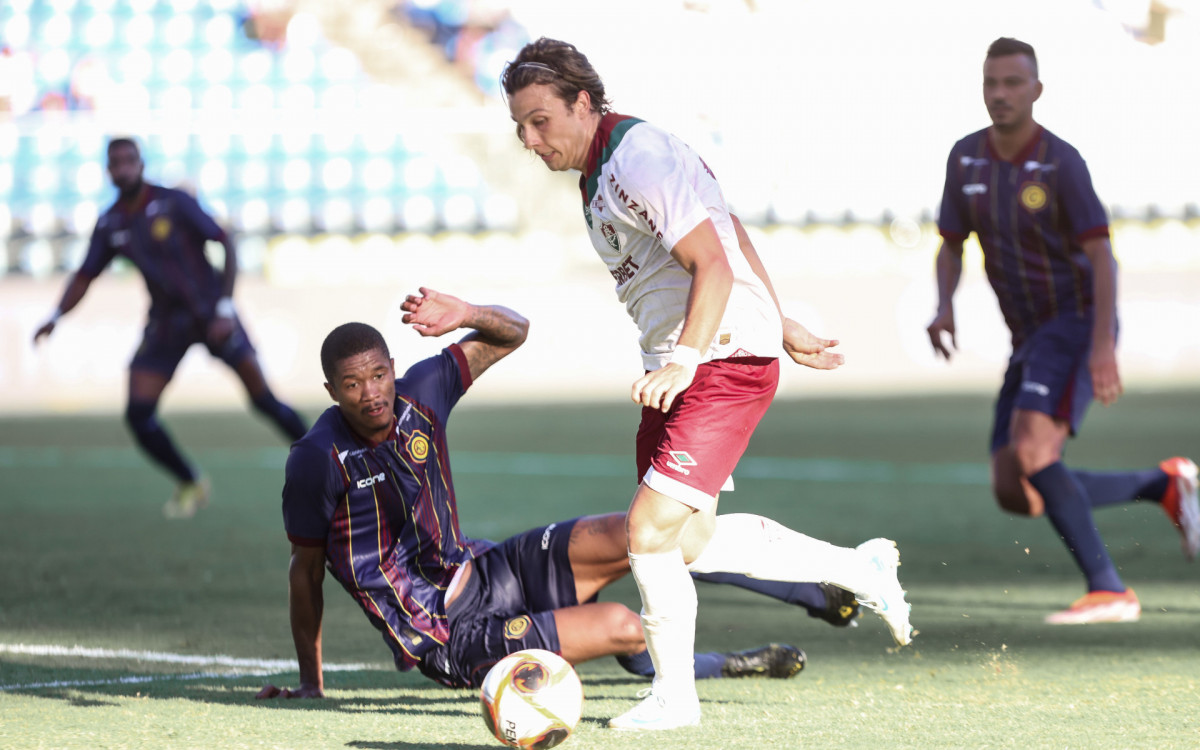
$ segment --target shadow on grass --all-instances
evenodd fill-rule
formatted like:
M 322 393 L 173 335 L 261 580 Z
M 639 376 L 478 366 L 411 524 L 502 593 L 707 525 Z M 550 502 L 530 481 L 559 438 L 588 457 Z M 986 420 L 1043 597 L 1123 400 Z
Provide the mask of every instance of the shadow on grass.
M 464 750 L 495 750 L 499 743 L 480 744 L 440 742 L 436 744 L 404 742 L 402 741 L 386 742 L 362 740 L 347 742 L 345 747 L 356 748 L 361 748 L 365 750 L 440 750 L 446 748 L 458 748 Z

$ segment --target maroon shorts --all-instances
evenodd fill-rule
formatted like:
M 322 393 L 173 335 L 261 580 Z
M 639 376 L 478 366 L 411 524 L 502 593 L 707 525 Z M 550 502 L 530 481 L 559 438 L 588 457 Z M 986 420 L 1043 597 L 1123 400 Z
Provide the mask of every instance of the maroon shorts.
M 644 407 L 637 437 L 638 478 L 650 488 L 700 510 L 710 510 L 722 488 L 732 489 L 731 475 L 758 423 L 767 410 L 777 388 L 779 377 L 778 359 L 763 357 L 737 357 L 700 364 L 691 385 L 677 397 L 669 412 Z

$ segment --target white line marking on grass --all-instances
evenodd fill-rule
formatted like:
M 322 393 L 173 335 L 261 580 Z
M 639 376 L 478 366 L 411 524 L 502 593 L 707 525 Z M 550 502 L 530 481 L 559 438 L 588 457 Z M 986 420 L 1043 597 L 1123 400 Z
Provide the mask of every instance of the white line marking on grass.
M 90 680 L 79 680 L 0 685 L 0 692 L 20 690 L 84 687 L 96 687 L 131 684 L 139 684 L 171 680 L 194 680 L 212 678 L 235 678 L 270 675 L 275 673 L 270 671 L 255 670 L 235 673 L 203 672 L 175 675 L 166 674 L 160 675 L 133 675 L 117 678 Z
M 111 649 L 45 644 L 0 644 L 0 653 L 36 656 L 70 657 L 85 659 L 104 659 L 220 667 L 230 667 L 230 671 L 218 672 L 208 671 L 185 674 L 131 675 L 117 678 L 0 685 L 0 692 L 25 689 L 133 684 L 163 680 L 189 680 L 211 678 L 235 678 L 268 675 L 299 670 L 297 662 L 289 659 L 262 659 L 242 658 L 223 655 L 194 655 L 152 651 L 138 651 L 127 649 Z M 327 663 L 322 666 L 326 672 L 352 671 L 383 671 L 383 667 L 375 664 L 359 663 Z

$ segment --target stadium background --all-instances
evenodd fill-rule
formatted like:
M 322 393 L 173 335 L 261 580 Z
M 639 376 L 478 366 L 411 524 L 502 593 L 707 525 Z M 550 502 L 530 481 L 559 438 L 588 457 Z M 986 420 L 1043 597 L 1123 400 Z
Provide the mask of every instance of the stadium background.
M 788 370 L 783 395 L 987 391 L 997 384 L 1008 342 L 974 246 L 958 301 L 960 356 L 952 368 L 934 360 L 923 330 L 934 310 L 935 219 L 946 155 L 956 138 L 988 124 L 979 89 L 985 45 L 1000 34 L 1021 37 L 1036 46 L 1046 89 L 1036 117 L 1082 150 L 1114 219 L 1114 245 L 1122 266 L 1122 364 L 1129 387 L 1149 389 L 1196 384 L 1200 365 L 1200 145 L 1192 133 L 1200 108 L 1200 3 L 1131 1 L 842 3 L 735 0 L 606 3 L 604 13 L 562 2 L 383 1 L 7 0 L 0 7 L 0 288 L 0 413 L 115 411 L 123 404 L 126 363 L 139 339 L 146 306 L 142 281 L 130 268 L 111 268 L 47 343 L 33 348 L 30 335 L 57 303 L 65 275 L 79 265 L 95 218 L 114 198 L 103 167 L 106 137 L 130 133 L 142 140 L 148 180 L 189 187 L 237 237 L 242 272 L 235 297 L 279 393 L 309 408 L 323 403 L 316 349 L 330 327 L 353 318 L 381 326 L 402 362 L 445 344 L 419 340 L 399 323 L 398 300 L 420 284 L 515 308 L 532 320 L 531 340 L 471 398 L 478 400 L 620 400 L 639 365 L 631 328 L 583 234 L 573 177 L 549 174 L 520 150 L 495 82 L 504 63 L 525 41 L 543 34 L 576 42 L 604 76 L 616 108 L 673 130 L 702 152 L 753 233 L 789 312 L 817 332 L 842 338 L 849 365 L 835 374 Z M 198 348 L 190 354 L 164 400 L 166 409 L 237 408 L 243 395 L 230 374 Z

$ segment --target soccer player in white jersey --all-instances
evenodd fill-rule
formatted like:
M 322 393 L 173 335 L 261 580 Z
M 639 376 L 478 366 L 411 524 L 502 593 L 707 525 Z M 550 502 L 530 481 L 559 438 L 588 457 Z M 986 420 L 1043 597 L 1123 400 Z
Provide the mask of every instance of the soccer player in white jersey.
M 645 374 L 632 385 L 631 398 L 644 407 L 636 445 L 640 483 L 627 514 L 627 540 L 631 567 L 642 597 L 644 631 L 657 673 L 651 693 L 631 710 L 609 721 L 617 729 L 668 729 L 699 724 L 700 709 L 691 666 L 697 599 L 689 573 L 723 569 L 758 578 L 779 578 L 784 569 L 798 581 L 824 581 L 854 592 L 860 602 L 881 614 L 898 644 L 911 641 L 908 605 L 896 575 L 899 554 L 893 541 L 875 538 L 853 549 L 833 546 L 755 516 L 715 514 L 719 491 L 732 488 L 731 473 L 777 389 L 779 344 L 795 362 L 818 369 L 836 369 L 844 357 L 830 350 L 838 341 L 819 338 L 783 315 L 767 274 L 740 222 L 730 214 L 715 176 L 699 156 L 680 140 L 642 120 L 611 113 L 602 81 L 585 56 L 569 43 L 543 38 L 526 45 L 504 71 L 502 83 L 521 142 L 553 171 L 579 170 L 584 216 L 592 243 L 614 277 L 618 296 L 639 328 Z

